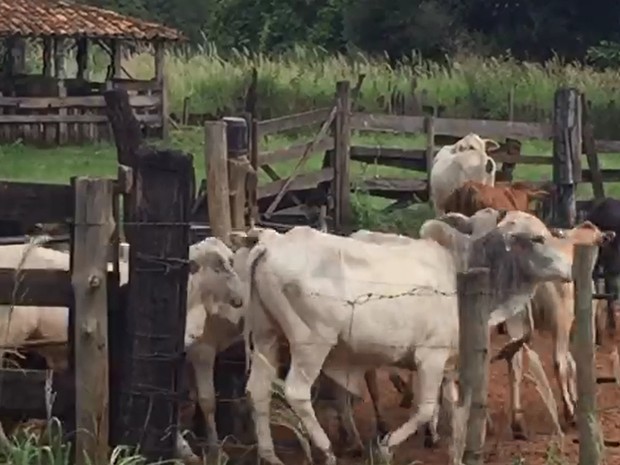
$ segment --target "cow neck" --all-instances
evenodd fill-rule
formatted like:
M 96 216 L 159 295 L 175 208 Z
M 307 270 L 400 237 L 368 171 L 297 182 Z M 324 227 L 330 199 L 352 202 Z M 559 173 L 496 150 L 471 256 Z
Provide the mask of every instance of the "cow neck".
M 473 240 L 470 247 L 469 268 L 484 267 L 489 269 L 490 293 L 489 311 L 491 320 L 496 324 L 523 310 L 535 293 L 536 281 L 524 271 L 520 264 L 520 258 L 515 250 L 507 250 L 503 234 L 496 230 L 481 237 Z

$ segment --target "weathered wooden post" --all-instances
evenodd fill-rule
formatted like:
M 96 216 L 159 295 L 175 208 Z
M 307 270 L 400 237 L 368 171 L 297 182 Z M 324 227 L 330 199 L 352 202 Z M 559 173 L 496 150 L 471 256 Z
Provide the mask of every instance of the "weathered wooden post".
M 573 88 L 560 88 L 555 92 L 553 118 L 553 180 L 556 186 L 557 200 L 554 209 L 554 225 L 558 227 L 570 228 L 575 225 L 576 217 L 576 203 L 575 196 L 577 184 L 581 182 L 581 168 L 580 157 L 582 149 L 581 110 L 581 98 L 578 90 Z
M 222 119 L 226 124 L 227 152 L 229 180 L 229 189 L 231 214 L 231 221 L 232 229 L 239 230 L 245 230 L 246 181 L 247 173 L 250 166 L 248 158 L 249 146 L 249 137 L 248 124 L 245 118 L 235 117 L 226 117 Z
M 489 270 L 485 268 L 475 268 L 457 275 L 457 285 L 459 316 L 459 400 L 468 402 L 469 406 L 462 404 L 461 408 L 469 409 L 463 453 L 463 463 L 467 465 L 477 465 L 482 464 L 482 456 L 486 433 L 487 402 L 489 360 L 489 330 L 488 326 L 489 312 Z
M 579 435 L 579 465 L 600 465 L 602 457 L 603 440 L 596 410 L 595 342 L 592 309 L 592 277 L 591 273 L 596 252 L 596 246 L 576 245 L 574 251 L 573 277 L 575 284 L 575 325 L 576 331 L 575 340 L 576 346 L 575 357 L 577 373 L 577 419 Z
M 205 155 L 207 197 L 210 227 L 213 235 L 228 243 L 232 227 L 230 212 L 230 204 L 228 178 L 227 147 L 227 138 L 226 123 L 222 121 L 206 121 L 205 126 Z
M 76 464 L 108 464 L 109 393 L 108 388 L 108 324 L 107 267 L 108 246 L 115 226 L 113 215 L 114 184 L 112 180 L 83 178 L 75 179 L 75 225 L 73 255 L 72 280 L 75 302 L 75 323 L 74 327 L 76 396 L 76 438 L 75 442 Z
M 117 443 L 140 447 L 140 453 L 150 462 L 174 458 L 178 419 L 178 392 L 184 359 L 184 339 L 188 274 L 189 224 L 193 169 L 191 155 L 171 150 L 160 150 L 141 144 L 139 133 L 133 133 L 126 128 L 136 127 L 134 113 L 121 111 L 120 107 L 129 108 L 126 91 L 115 89 L 105 93 L 108 116 L 118 142 L 123 136 L 132 138 L 133 142 L 125 140 L 117 144 L 119 160 L 133 169 L 132 189 L 125 199 L 125 233 L 130 246 L 129 253 L 130 278 L 123 324 L 124 330 L 119 343 L 123 348 L 121 368 L 116 387 L 118 396 Z
M 434 120 L 433 116 L 424 116 L 424 128 L 426 136 L 426 147 L 425 151 L 426 171 L 426 176 L 428 196 L 428 204 L 432 209 L 432 198 L 430 190 L 430 176 L 435 154 L 435 139 Z
M 333 165 L 334 169 L 335 200 L 334 205 L 334 227 L 337 232 L 349 234 L 353 225 L 353 216 L 351 207 L 350 192 L 350 182 L 349 175 L 351 135 L 351 110 L 350 85 L 349 81 L 339 81 L 336 86 L 336 105 L 337 109 L 334 124 L 334 161 Z

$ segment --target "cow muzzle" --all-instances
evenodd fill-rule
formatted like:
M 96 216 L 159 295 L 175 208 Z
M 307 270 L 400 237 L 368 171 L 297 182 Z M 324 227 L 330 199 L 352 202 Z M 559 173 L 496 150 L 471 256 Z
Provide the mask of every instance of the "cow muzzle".
M 602 244 L 606 244 L 612 242 L 616 237 L 616 233 L 613 231 L 606 231 L 602 233 L 602 238 L 601 242 Z

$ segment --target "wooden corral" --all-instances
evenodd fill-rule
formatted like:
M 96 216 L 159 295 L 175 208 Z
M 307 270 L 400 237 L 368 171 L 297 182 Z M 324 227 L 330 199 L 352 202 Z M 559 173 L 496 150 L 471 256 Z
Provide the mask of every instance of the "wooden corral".
M 0 204 L 0 217 L 4 220 L 49 223 L 66 223 L 71 229 L 70 270 L 26 269 L 0 269 L 0 304 L 69 308 L 68 332 L 70 357 L 68 373 L 54 373 L 41 371 L 1 370 L 0 375 L 3 395 L 0 399 L 0 416 L 15 417 L 19 415 L 45 419 L 52 413 L 65 421 L 67 437 L 73 437 L 73 431 L 81 431 L 75 438 L 77 457 L 82 457 L 84 451 L 91 457 L 100 459 L 107 454 L 108 439 L 108 343 L 107 310 L 110 297 L 116 295 L 118 283 L 117 272 L 108 272 L 108 250 L 118 246 L 112 239 L 117 226 L 113 212 L 115 181 L 110 179 L 79 178 L 73 178 L 70 185 L 55 185 L 1 182 L 3 200 Z M 50 380 L 58 395 L 59 403 L 48 404 L 46 389 Z M 30 346 L 46 341 L 28 341 Z
M 41 145 L 75 144 L 109 140 L 111 135 L 102 94 L 106 90 L 117 88 L 127 90 L 131 95 L 131 104 L 147 135 L 155 137 L 166 137 L 168 130 L 168 109 L 164 71 L 164 52 L 167 43 L 184 39 L 180 32 L 157 24 L 127 17 L 95 7 L 58 1 L 27 0 L 0 0 L 0 36 L 4 41 L 5 53 L 0 81 L 0 143 L 12 143 L 20 139 L 25 143 Z M 123 74 L 122 58 L 123 46 L 132 43 L 150 44 L 154 50 L 155 76 L 149 80 L 136 80 Z M 98 46 L 110 56 L 110 63 L 104 82 L 91 82 L 88 68 L 89 54 L 93 46 Z M 42 47 L 42 74 L 27 74 L 25 59 L 28 47 Z M 77 76 L 66 76 L 66 57 L 72 47 L 76 48 Z
M 71 184 L 59 185 L 0 182 L 0 220 L 17 222 L 23 230 L 37 223 L 58 223 L 70 230 L 70 271 L 0 269 L 0 304 L 69 307 L 68 341 L 26 341 L 26 348 L 52 344 L 69 346 L 69 372 L 0 370 L 0 419 L 47 418 L 52 414 L 62 420 L 66 439 L 74 443 L 77 464 L 87 463 L 84 453 L 95 463 L 107 463 L 111 445 L 139 446 L 141 452 L 150 462 L 174 458 L 180 385 L 183 367 L 183 341 L 188 273 L 189 219 L 194 177 L 192 157 L 178 152 L 154 149 L 142 143 L 138 121 L 132 113 L 128 94 L 123 89 L 106 92 L 107 114 L 114 129 L 119 153 L 118 179 L 73 178 Z M 130 286 L 120 286 L 119 239 L 120 235 L 119 202 L 121 195 L 124 199 L 123 229 L 130 246 L 129 265 Z M 29 237 L 3 238 L 2 244 L 28 242 Z M 49 404 L 49 387 L 57 393 L 53 404 Z

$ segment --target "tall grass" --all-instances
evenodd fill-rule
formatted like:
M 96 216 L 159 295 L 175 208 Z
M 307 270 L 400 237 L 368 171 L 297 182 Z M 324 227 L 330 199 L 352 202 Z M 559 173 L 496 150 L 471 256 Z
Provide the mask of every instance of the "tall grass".
M 523 63 L 510 57 L 486 58 L 475 56 L 456 56 L 442 64 L 425 61 L 413 56 L 393 68 L 385 58 L 356 54 L 348 56 L 299 47 L 286 53 L 277 55 L 252 54 L 243 50 L 232 50 L 223 57 L 213 46 L 205 46 L 193 53 L 170 51 L 167 57 L 166 69 L 172 112 L 181 112 L 185 97 L 189 97 L 190 112 L 219 115 L 241 112 L 253 67 L 258 69 L 258 113 L 262 119 L 328 105 L 333 97 L 336 80 L 348 79 L 354 82 L 362 72 L 366 77 L 357 103 L 360 109 L 371 111 L 390 111 L 394 93 L 399 94 L 406 107 L 414 104 L 412 87 L 418 102 L 446 106 L 446 115 L 458 117 L 483 117 L 505 120 L 509 115 L 508 94 L 514 92 L 514 115 L 517 120 L 545 120 L 550 118 L 554 91 L 561 85 L 574 86 L 585 92 L 592 102 L 594 115 L 599 131 L 616 127 L 620 124 L 620 110 L 615 103 L 620 96 L 620 71 L 612 70 L 599 71 L 577 63 L 566 63 L 556 57 L 543 64 Z M 151 78 L 153 74 L 153 57 L 147 53 L 132 56 L 123 66 L 134 78 Z

